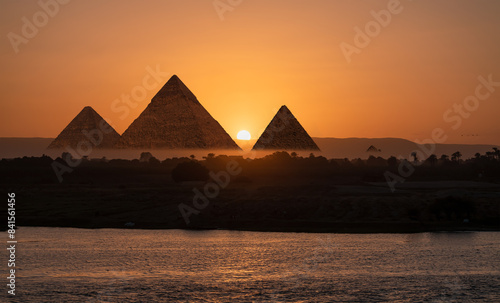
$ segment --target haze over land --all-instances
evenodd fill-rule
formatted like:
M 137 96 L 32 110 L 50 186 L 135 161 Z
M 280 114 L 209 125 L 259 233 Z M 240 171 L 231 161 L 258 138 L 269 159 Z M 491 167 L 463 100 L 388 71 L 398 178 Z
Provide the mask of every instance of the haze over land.
M 352 159 L 359 158 L 366 159 L 371 155 L 386 158 L 392 156 L 410 159 L 412 152 L 417 150 L 424 151 L 428 146 L 420 146 L 408 140 L 393 138 L 376 138 L 372 139 L 364 138 L 313 138 L 321 151 L 312 151 L 316 155 L 322 155 L 328 158 L 347 158 Z M 89 158 L 100 158 L 104 156 L 108 158 L 138 159 L 142 151 L 151 151 L 153 155 L 159 159 L 187 156 L 194 154 L 199 160 L 209 153 L 233 155 L 239 155 L 250 158 L 261 157 L 274 152 L 273 150 L 265 151 L 251 151 L 251 147 L 255 144 L 255 140 L 246 141 L 242 140 L 235 140 L 243 151 L 213 150 L 186 150 L 182 149 L 164 150 L 135 149 L 121 150 L 94 150 Z M 52 142 L 54 138 L 0 138 L 0 158 L 13 158 L 27 156 L 41 156 L 45 154 L 55 158 L 61 156 L 61 150 L 47 150 L 47 146 Z M 482 154 L 498 146 L 492 145 L 470 145 L 448 144 L 437 144 L 433 153 L 439 157 L 443 154 L 450 155 L 459 150 L 465 159 L 473 157 L 478 152 Z M 367 150 L 372 144 L 381 152 L 368 152 Z M 297 151 L 298 155 L 308 156 L 311 151 Z

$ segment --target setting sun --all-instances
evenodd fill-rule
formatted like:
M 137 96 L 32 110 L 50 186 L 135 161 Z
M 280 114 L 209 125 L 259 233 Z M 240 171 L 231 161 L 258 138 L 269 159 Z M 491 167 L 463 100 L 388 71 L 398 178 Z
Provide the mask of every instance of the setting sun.
M 240 130 L 242 131 L 239 131 L 237 135 L 237 139 L 242 140 L 249 140 L 251 139 L 251 135 L 248 131 L 244 130 Z

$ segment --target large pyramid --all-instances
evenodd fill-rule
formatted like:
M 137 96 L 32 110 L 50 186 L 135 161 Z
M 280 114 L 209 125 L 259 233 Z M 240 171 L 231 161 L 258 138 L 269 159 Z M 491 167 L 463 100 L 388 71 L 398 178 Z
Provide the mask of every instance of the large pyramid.
M 319 148 L 287 107 L 284 104 L 279 110 L 256 143 L 253 148 L 255 150 L 267 149 L 276 150 L 319 150 Z
M 122 135 L 118 147 L 125 148 L 170 148 L 203 149 L 207 148 L 220 149 L 240 149 L 237 145 L 216 120 L 210 115 L 193 94 L 175 74 L 169 80 L 152 99 L 151 103 L 147 107 Z
M 82 110 L 63 130 L 51 143 L 48 147 L 50 149 L 62 149 L 66 147 L 79 148 L 86 148 L 85 145 L 89 145 L 93 148 L 113 148 L 121 136 L 91 107 L 86 105 Z

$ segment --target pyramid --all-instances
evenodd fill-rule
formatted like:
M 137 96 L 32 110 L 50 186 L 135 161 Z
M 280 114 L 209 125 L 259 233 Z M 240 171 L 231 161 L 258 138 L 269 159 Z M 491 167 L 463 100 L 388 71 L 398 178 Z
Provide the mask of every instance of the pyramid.
M 200 103 L 195 96 L 175 74 L 168 81 L 158 92 L 147 107 L 123 134 L 117 146 L 121 148 L 140 148 L 199 149 L 240 149 L 237 145 L 221 126 L 207 111 Z
M 319 150 L 319 148 L 287 107 L 284 104 L 279 110 L 256 143 L 253 148 L 253 150 L 267 149 L 276 150 Z
M 381 150 L 372 145 L 370 145 L 370 147 L 365 151 L 368 152 L 381 152 Z
M 81 145 L 89 145 L 93 148 L 113 148 L 121 136 L 91 107 L 86 105 L 82 110 L 63 130 L 51 143 L 48 147 L 50 149 L 61 149 L 66 147 L 79 148 L 79 147 L 84 148 L 86 147 Z

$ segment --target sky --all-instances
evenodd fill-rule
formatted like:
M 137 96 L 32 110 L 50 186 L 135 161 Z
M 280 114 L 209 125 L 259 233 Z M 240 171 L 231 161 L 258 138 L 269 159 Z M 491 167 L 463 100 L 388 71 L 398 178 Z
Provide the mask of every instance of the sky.
M 394 137 L 423 142 L 433 139 L 437 128 L 441 143 L 500 144 L 500 19 L 500 0 L 465 1 L 385 0 L 378 1 L 282 0 L 162 0 L 136 1 L 58 0 L 24 1 L 0 0 L 0 93 L 0 137 L 55 137 L 86 106 L 91 106 L 121 134 L 146 107 L 154 95 L 174 73 L 188 86 L 202 104 L 233 138 L 242 130 L 248 130 L 256 140 L 280 107 L 286 105 L 312 137 L 356 137 L 371 138 Z

